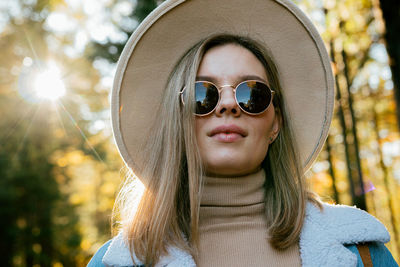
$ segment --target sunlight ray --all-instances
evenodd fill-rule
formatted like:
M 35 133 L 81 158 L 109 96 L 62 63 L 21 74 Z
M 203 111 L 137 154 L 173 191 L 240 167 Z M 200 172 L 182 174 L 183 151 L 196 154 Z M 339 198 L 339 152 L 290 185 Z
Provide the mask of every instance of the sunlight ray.
M 8 124 L 12 126 L 8 126 L 6 131 L 3 131 L 6 133 L 1 137 L 0 138 L 0 144 L 7 142 L 7 139 L 18 129 L 18 125 L 27 118 L 30 113 L 31 115 L 31 112 L 33 108 L 32 106 L 28 106 L 29 108 L 25 110 L 25 112 L 18 117 L 12 125 L 10 124 L 12 123 Z M 22 102 L 22 100 L 18 101 L 21 102 Z
M 35 110 L 32 116 L 29 121 L 29 124 L 26 130 L 22 139 L 19 143 L 14 155 L 12 158 L 14 161 L 25 144 L 25 140 L 27 139 L 28 135 L 29 132 L 32 126 L 34 121 L 35 121 L 35 117 L 36 117 L 41 107 L 40 103 Z
M 63 105 L 61 101 L 59 101 L 60 106 L 61 106 L 70 119 L 71 121 L 78 130 L 81 135 L 82 136 L 89 147 L 95 155 L 97 159 L 103 163 L 105 165 L 107 165 L 103 160 L 95 149 L 90 143 L 88 139 L 85 134 L 79 126 L 76 121 L 72 116 L 67 110 L 64 105 Z
M 55 103 L 53 103 L 53 105 L 57 115 L 57 117 L 63 129 L 63 131 L 65 135 L 66 136 L 67 136 L 67 132 L 63 121 L 60 113 L 58 109 L 58 107 L 57 102 Z

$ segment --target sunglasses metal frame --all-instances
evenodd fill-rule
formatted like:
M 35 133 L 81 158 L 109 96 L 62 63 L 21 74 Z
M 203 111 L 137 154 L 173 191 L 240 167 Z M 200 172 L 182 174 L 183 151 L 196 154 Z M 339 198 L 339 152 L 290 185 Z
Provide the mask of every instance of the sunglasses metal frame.
M 258 80 L 246 80 L 239 83 L 235 86 L 229 84 L 221 85 L 223 86 L 218 86 L 213 83 L 209 81 L 195 81 L 195 83 L 202 82 L 208 83 L 212 85 L 217 89 L 218 93 L 218 101 L 214 108 L 209 112 L 205 114 L 198 114 L 194 113 L 194 115 L 201 117 L 202 116 L 206 116 L 214 112 L 215 110 L 218 106 L 220 102 L 221 98 L 221 93 L 222 88 L 226 87 L 230 87 L 234 89 L 233 90 L 235 98 L 236 105 L 240 108 L 240 110 L 249 115 L 250 115 L 254 116 L 259 115 L 266 111 L 270 106 L 273 101 L 273 97 L 275 93 L 275 91 L 270 88 L 265 82 Z M 237 101 L 236 91 L 238 87 L 242 84 L 249 82 L 256 82 L 264 84 L 269 90 L 271 94 L 271 98 L 269 103 L 264 110 L 258 113 L 252 113 L 245 110 L 240 106 L 238 100 Z M 184 99 L 183 98 L 183 94 L 186 88 L 186 85 L 179 93 L 183 105 L 185 105 Z

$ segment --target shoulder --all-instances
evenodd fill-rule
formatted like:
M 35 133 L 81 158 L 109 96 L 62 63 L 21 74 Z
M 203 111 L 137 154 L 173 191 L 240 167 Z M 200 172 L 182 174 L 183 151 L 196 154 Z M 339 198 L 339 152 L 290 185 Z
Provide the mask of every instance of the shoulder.
M 87 266 L 88 267 L 101 267 L 105 266 L 102 262 L 102 260 L 107 250 L 110 245 L 112 240 L 108 240 L 103 246 L 99 248 L 90 261 Z
M 371 258 L 373 265 L 378 267 L 382 266 L 389 267 L 398 267 L 398 265 L 390 252 L 383 243 L 379 242 L 372 242 L 367 244 L 370 252 Z M 357 266 L 363 266 L 361 257 L 356 245 L 354 244 L 350 244 L 352 245 L 346 245 L 347 250 L 348 249 L 357 256 L 357 260 L 358 264 Z
M 140 267 L 144 266 L 140 261 L 135 255 L 131 255 L 129 248 L 125 240 L 122 231 L 120 233 L 104 244 L 95 254 L 90 261 L 87 266 L 90 267 L 101 267 L 112 266 L 117 267 L 122 266 L 126 267 L 127 266 L 133 266 Z M 135 266 L 133 263 L 132 256 L 135 261 Z
M 344 244 L 349 244 L 363 242 L 380 241 L 378 242 L 386 243 L 390 241 L 389 233 L 384 225 L 372 215 L 358 208 L 345 205 L 334 205 L 323 203 L 323 208 L 321 209 L 308 202 L 304 224 L 305 228 L 309 227 L 315 230 L 319 230 L 324 233 L 331 235 L 340 240 Z
M 384 225 L 371 215 L 364 211 L 357 208 L 344 205 L 335 205 L 323 204 L 322 209 L 308 202 L 303 227 L 300 236 L 300 250 L 303 266 L 357 266 L 357 257 L 353 251 L 345 247 L 354 244 L 370 242 L 380 244 L 389 242 L 390 236 Z
M 88 267 L 99 267 L 108 266 L 119 267 L 123 266 L 125 267 L 130 266 L 143 267 L 144 265 L 136 256 L 135 254 L 131 254 L 131 252 L 124 236 L 123 232 L 121 232 L 109 241 L 99 249 L 93 257 L 91 261 L 88 265 Z M 167 251 L 166 255 L 161 256 L 159 261 L 156 266 L 176 266 L 195 267 L 196 265 L 191 255 L 187 252 L 178 248 L 173 246 L 167 247 Z M 135 265 L 132 263 L 135 262 Z

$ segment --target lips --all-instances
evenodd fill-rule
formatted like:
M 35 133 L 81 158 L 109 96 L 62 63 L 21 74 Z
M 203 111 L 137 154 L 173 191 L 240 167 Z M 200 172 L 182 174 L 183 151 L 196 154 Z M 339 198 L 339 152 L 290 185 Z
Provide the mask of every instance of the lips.
M 232 124 L 228 125 L 222 125 L 215 128 L 209 133 L 209 136 L 212 137 L 218 135 L 238 135 L 242 137 L 246 137 L 247 136 L 247 132 L 243 129 L 236 125 Z

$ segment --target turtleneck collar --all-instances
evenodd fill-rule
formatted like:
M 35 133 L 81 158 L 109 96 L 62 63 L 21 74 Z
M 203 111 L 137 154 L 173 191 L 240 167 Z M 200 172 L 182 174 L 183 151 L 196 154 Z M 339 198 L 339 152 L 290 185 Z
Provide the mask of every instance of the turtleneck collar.
M 262 169 L 254 173 L 244 176 L 236 177 L 220 177 L 204 176 L 204 186 L 202 191 L 201 206 L 206 207 L 218 206 L 225 207 L 229 207 L 246 206 L 256 204 L 264 203 L 264 193 L 265 173 L 263 169 Z
M 300 259 L 298 245 L 293 246 L 289 249 L 282 252 L 275 250 L 269 242 L 269 235 L 266 220 L 264 194 L 265 173 L 262 168 L 260 171 L 245 176 L 237 177 L 214 177 L 206 176 L 201 201 L 199 223 L 199 249 L 198 266 L 265 266 L 266 264 L 272 266 L 300 266 Z

